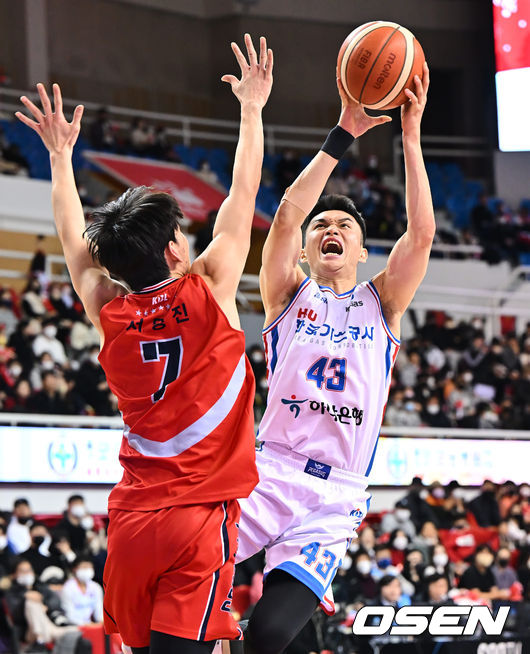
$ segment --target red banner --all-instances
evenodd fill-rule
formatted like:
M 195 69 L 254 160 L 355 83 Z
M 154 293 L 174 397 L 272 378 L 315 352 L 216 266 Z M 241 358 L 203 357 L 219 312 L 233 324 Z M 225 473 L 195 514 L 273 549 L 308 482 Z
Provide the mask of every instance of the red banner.
M 204 222 L 210 210 L 219 208 L 227 193 L 222 187 L 213 185 L 205 181 L 192 169 L 184 165 L 164 162 L 153 160 L 84 150 L 83 154 L 87 159 L 108 174 L 127 186 L 138 186 L 143 185 L 151 187 L 170 193 L 178 202 L 185 216 L 195 221 Z M 254 213 L 253 226 L 262 229 L 269 229 L 271 222 L 270 218 L 260 211 Z

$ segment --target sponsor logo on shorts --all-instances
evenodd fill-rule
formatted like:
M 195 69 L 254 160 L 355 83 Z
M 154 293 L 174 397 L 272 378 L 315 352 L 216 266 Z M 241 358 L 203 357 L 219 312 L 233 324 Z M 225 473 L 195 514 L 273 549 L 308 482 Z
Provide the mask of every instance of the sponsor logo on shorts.
M 353 634 L 371 636 L 387 634 L 393 636 L 416 636 L 427 633 L 433 636 L 473 636 L 480 624 L 485 635 L 490 636 L 500 636 L 510 611 L 509 606 L 500 606 L 495 617 L 487 606 L 456 606 L 443 606 L 436 608 L 432 606 L 406 606 L 397 610 L 390 606 L 364 606 L 356 614 L 352 628 Z
M 337 407 L 333 404 L 331 405 L 325 402 L 309 399 L 299 399 L 293 394 L 289 399 L 285 398 L 281 399 L 282 404 L 289 406 L 289 410 L 294 413 L 294 419 L 298 418 L 301 412 L 301 405 L 309 402 L 308 406 L 310 411 L 314 412 L 318 412 L 322 415 L 326 414 L 333 418 L 334 422 L 339 422 L 342 424 L 354 424 L 359 427 L 363 422 L 364 410 L 354 407 L 350 408 L 345 406 Z
M 305 468 L 304 472 L 311 475 L 324 479 L 328 478 L 331 471 L 331 466 L 308 458 Z

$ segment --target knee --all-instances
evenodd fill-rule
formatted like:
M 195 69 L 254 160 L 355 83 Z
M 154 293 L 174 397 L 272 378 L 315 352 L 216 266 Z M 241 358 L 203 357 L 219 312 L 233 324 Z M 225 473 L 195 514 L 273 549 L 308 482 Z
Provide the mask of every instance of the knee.
M 281 654 L 297 634 L 282 616 L 270 617 L 267 622 L 261 621 L 254 621 L 250 619 L 248 627 L 245 633 L 245 654 Z

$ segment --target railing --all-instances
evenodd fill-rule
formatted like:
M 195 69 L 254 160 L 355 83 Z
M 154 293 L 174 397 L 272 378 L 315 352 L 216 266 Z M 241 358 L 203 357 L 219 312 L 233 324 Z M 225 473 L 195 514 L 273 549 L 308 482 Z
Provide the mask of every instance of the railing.
M 485 429 L 436 428 L 422 427 L 400 427 L 382 426 L 380 435 L 390 437 L 435 438 L 487 439 L 510 440 L 530 440 L 530 431 L 520 430 Z M 4 412 L 0 414 L 0 425 L 16 426 L 21 424 L 51 427 L 78 427 L 123 429 L 123 421 L 120 416 L 110 417 L 55 415 L 10 413 Z
M 70 278 L 66 273 L 56 274 L 52 274 L 52 265 L 57 264 L 65 266 L 65 259 L 63 255 L 53 254 L 47 254 L 45 258 L 45 272 L 49 280 L 53 281 L 68 282 Z M 0 258 L 4 258 L 16 260 L 31 261 L 35 255 L 29 252 L 0 249 Z M 25 279 L 28 277 L 28 271 L 21 271 L 10 269 L 0 269 L 0 278 Z
M 169 136 L 188 146 L 197 141 L 208 141 L 226 143 L 237 143 L 239 135 L 239 122 L 227 120 L 196 117 L 184 115 L 149 111 L 143 111 L 112 105 L 104 105 L 114 125 L 125 130 L 130 129 L 130 119 L 140 117 L 156 125 L 160 124 L 165 126 Z M 319 149 L 329 130 L 322 128 L 268 124 L 265 127 L 265 146 L 268 154 L 275 154 L 279 149 L 286 148 L 314 151 Z M 25 95 L 39 104 L 39 98 L 37 92 L 6 88 L 0 88 L 0 110 L 9 114 L 21 109 L 20 96 Z M 101 107 L 101 104 L 64 98 L 63 105 L 66 110 L 72 110 L 79 104 L 84 104 L 86 117 L 90 120 Z M 356 151 L 356 143 L 352 149 Z

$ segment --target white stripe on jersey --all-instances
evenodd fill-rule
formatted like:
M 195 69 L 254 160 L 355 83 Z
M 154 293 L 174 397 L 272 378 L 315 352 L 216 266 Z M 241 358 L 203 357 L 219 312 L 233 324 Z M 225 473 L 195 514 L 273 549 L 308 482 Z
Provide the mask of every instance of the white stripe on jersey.
M 263 332 L 267 360 L 269 391 L 267 405 L 259 430 L 259 439 L 281 444 L 311 459 L 367 476 L 371 468 L 389 389 L 392 369 L 400 345 L 386 324 L 377 290 L 371 282 L 364 282 L 348 292 L 338 295 L 331 289 L 306 278 L 285 310 Z

